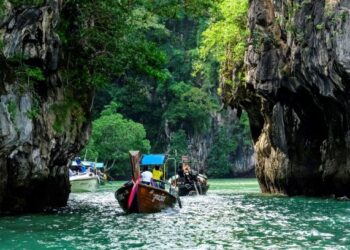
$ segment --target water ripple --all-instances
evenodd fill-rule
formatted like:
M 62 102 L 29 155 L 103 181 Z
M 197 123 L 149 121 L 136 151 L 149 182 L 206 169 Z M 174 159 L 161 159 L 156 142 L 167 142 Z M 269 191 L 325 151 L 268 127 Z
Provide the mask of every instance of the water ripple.
M 156 249 L 266 249 L 348 249 L 350 245 L 350 230 L 348 226 L 350 221 L 350 203 L 327 199 L 321 199 L 297 197 L 291 198 L 280 196 L 262 195 L 258 193 L 257 185 L 242 181 L 239 186 L 236 181 L 231 183 L 220 181 L 211 189 L 207 196 L 187 197 L 182 198 L 183 209 L 169 209 L 157 214 L 125 214 L 114 199 L 113 191 L 115 186 L 97 193 L 81 194 L 72 194 L 67 207 L 59 210 L 55 214 L 45 215 L 35 215 L 0 218 L 0 249 L 6 249 L 147 249 L 151 248 Z

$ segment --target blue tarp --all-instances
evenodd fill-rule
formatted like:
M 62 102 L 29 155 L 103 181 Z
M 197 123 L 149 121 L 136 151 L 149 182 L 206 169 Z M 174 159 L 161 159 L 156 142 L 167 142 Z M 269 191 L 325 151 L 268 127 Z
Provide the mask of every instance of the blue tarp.
M 81 165 L 95 168 L 103 168 L 104 166 L 104 164 L 102 163 L 95 162 L 85 161 L 81 161 L 80 163 Z M 72 166 L 76 166 L 78 165 L 76 161 L 72 161 Z
M 139 164 L 144 165 L 162 165 L 164 164 L 166 160 L 166 156 L 163 154 L 146 154 L 142 156 L 141 163 Z
M 104 164 L 102 163 L 97 163 L 99 162 L 95 163 L 95 167 L 98 168 L 103 168 L 104 166 Z

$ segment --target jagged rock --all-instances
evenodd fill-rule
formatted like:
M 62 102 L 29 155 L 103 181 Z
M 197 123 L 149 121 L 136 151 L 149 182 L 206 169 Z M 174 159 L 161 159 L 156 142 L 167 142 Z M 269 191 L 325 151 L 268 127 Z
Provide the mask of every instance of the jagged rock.
M 0 213 L 15 212 L 41 211 L 47 208 L 61 206 L 66 204 L 70 190 L 67 168 L 68 163 L 87 141 L 90 130 L 90 123 L 76 119 L 72 110 L 67 110 L 64 119 L 55 111 L 54 106 L 64 102 L 66 86 L 61 80 L 59 72 L 60 50 L 60 42 L 59 37 L 54 31 L 59 19 L 61 1 L 57 0 L 47 1 L 47 6 L 39 8 L 24 8 L 10 9 L 1 30 L 4 42 L 4 56 L 0 58 L 0 194 Z M 34 66 L 44 71 L 45 79 L 34 84 L 23 78 L 15 77 L 17 68 L 9 62 L 17 56 L 21 56 L 23 64 Z M 63 120 L 61 130 L 54 129 L 54 124 L 58 118 Z M 80 110 L 85 113 L 90 110 Z
M 246 54 L 247 78 L 246 86 L 237 88 L 236 97 L 231 97 L 230 105 L 243 107 L 249 114 L 257 158 L 256 173 L 263 192 L 280 193 L 291 195 L 323 195 L 350 196 L 350 190 L 350 40 L 350 3 L 346 0 L 321 1 L 265 0 L 251 0 L 249 12 L 249 25 L 251 32 L 248 49 Z

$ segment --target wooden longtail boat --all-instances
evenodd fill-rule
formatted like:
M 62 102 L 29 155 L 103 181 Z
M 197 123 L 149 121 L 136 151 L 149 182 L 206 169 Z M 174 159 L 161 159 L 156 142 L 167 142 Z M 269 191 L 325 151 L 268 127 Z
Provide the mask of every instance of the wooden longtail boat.
M 127 183 L 122 187 L 118 189 L 115 193 L 115 197 L 118 201 L 123 210 L 129 213 L 150 213 L 159 212 L 163 209 L 170 207 L 174 207 L 177 201 L 180 203 L 174 190 L 169 190 L 173 192 L 170 193 L 164 189 L 140 183 L 140 172 L 139 168 L 140 164 L 140 155 L 138 151 L 131 151 L 129 152 L 132 168 L 132 172 L 133 176 L 131 181 Z
M 197 195 L 205 195 L 207 192 L 209 188 L 208 179 L 206 175 L 200 174 L 199 174 L 195 171 L 191 170 L 190 164 L 190 160 L 188 156 L 182 156 L 182 164 L 181 168 L 178 173 L 178 175 L 176 175 L 171 178 L 171 182 L 176 186 L 178 187 L 178 196 Z
M 184 178 L 177 178 L 178 194 L 179 196 L 204 195 L 206 194 L 209 188 L 209 186 L 207 183 L 207 181 L 187 181 L 185 176 Z

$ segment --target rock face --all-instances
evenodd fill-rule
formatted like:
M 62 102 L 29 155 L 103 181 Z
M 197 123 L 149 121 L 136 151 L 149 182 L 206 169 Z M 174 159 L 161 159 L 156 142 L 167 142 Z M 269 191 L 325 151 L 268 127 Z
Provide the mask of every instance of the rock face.
M 67 85 L 62 81 L 58 70 L 60 61 L 60 39 L 54 30 L 59 20 L 61 3 L 57 0 L 47 1 L 47 6 L 39 8 L 21 8 L 13 9 L 9 6 L 8 15 L 2 26 L 2 33 L 4 42 L 3 55 L 0 59 L 0 176 L 0 213 L 41 211 L 46 208 L 61 206 L 66 204 L 70 190 L 67 168 L 69 161 L 86 142 L 90 131 L 89 123 L 76 118 L 77 109 L 84 109 L 80 107 L 74 109 L 67 105 L 66 95 Z M 85 109 L 80 111 L 89 112 Z M 24 65 L 25 69 L 21 71 Z
M 251 32 L 248 49 L 246 54 L 247 80 L 246 86 L 239 87 L 230 105 L 243 107 L 249 114 L 257 158 L 256 173 L 263 192 L 280 193 L 291 195 L 329 195 L 333 194 L 337 196 L 350 195 L 350 44 L 350 2 L 346 0 L 297 1 L 293 0 L 250 0 L 249 25 Z

